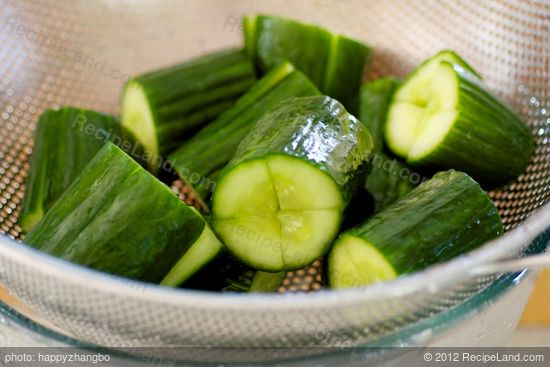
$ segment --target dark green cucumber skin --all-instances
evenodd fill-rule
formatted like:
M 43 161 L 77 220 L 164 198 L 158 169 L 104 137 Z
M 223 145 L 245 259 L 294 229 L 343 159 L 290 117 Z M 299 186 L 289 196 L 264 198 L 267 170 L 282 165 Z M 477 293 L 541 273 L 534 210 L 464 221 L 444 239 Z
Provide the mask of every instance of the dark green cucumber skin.
M 187 133 L 200 127 L 213 120 L 221 113 L 227 109 L 256 82 L 256 74 L 254 66 L 243 50 L 228 50 L 196 58 L 184 63 L 156 71 L 134 78 L 130 82 L 137 82 L 142 86 L 148 98 L 153 115 L 157 136 L 160 155 L 170 151 Z
M 372 138 L 364 126 L 354 117 L 347 112 L 343 105 L 334 99 L 327 96 L 308 97 L 294 98 L 278 105 L 262 117 L 250 132 L 240 144 L 235 155 L 221 174 L 221 180 L 226 172 L 243 162 L 276 154 L 288 155 L 299 158 L 316 166 L 328 174 L 340 188 L 346 205 L 350 201 L 364 182 L 373 147 Z
M 206 223 L 197 211 L 184 204 L 171 190 L 136 163 L 119 148 L 107 142 L 68 189 L 27 236 L 25 242 L 34 247 L 57 257 L 112 274 L 153 282 L 158 282 L 200 235 Z
M 146 164 L 146 157 L 144 149 L 127 129 L 123 127 L 115 117 L 88 110 L 69 107 L 65 107 L 57 110 L 46 110 L 39 118 L 35 134 L 35 141 L 31 158 L 25 193 L 18 221 L 24 231 L 28 232 L 41 217 L 40 213 L 45 214 L 82 171 L 86 165 L 104 145 L 105 141 L 109 140 L 116 143 L 142 165 Z
M 282 63 L 261 79 L 227 111 L 221 115 L 218 119 L 205 127 L 173 153 L 169 155 L 169 161 L 180 177 L 193 187 L 199 196 L 206 200 L 214 188 L 214 184 L 219 172 L 227 163 L 235 153 L 239 144 L 250 131 L 252 127 L 269 109 L 290 98 L 295 97 L 318 95 L 320 91 L 300 72 L 287 63 Z
M 249 56 L 253 58 L 261 72 L 265 72 L 276 65 L 287 60 L 305 73 L 312 82 L 320 88 L 324 86 L 326 71 L 331 45 L 332 35 L 325 29 L 312 25 L 306 24 L 283 18 L 264 15 L 249 16 L 249 20 L 244 22 L 245 42 L 245 48 Z M 248 27 L 248 22 L 253 23 L 253 30 Z M 289 33 L 293 37 L 288 37 Z
M 339 35 L 336 42 L 335 50 L 332 50 L 327 67 L 326 75 L 323 87 L 321 89 L 325 95 L 333 96 L 344 104 L 350 113 L 357 115 L 358 113 L 359 95 L 362 78 L 371 59 L 371 49 L 359 42 L 349 38 Z
M 382 78 L 363 84 L 360 89 L 359 120 L 367 127 L 373 138 L 374 144 L 374 148 L 376 152 L 381 152 L 384 147 L 384 127 L 387 116 L 388 109 L 395 91 L 403 82 L 393 78 Z
M 426 169 L 437 170 L 451 168 L 466 172 L 479 182 L 485 187 L 491 188 L 509 182 L 524 172 L 531 159 L 534 148 L 534 138 L 528 126 L 512 111 L 496 97 L 491 94 L 478 78 L 472 74 L 449 63 L 445 63 L 455 69 L 459 87 L 458 119 L 452 129 L 434 151 L 419 161 L 409 162 L 413 166 Z
M 497 209 L 477 182 L 464 173 L 450 170 L 438 173 L 431 179 L 425 182 L 381 212 L 368 219 L 364 224 L 344 233 L 364 239 L 377 248 L 400 275 L 424 269 L 430 265 L 447 261 L 456 256 L 472 250 L 503 233 L 503 227 Z
M 413 190 L 424 178 L 419 174 L 414 171 L 407 165 L 382 153 L 376 153 L 371 162 L 371 170 L 366 180 L 365 189 L 372 195 L 374 203 L 374 213 L 378 213 L 401 197 Z
M 288 60 L 308 76 L 321 92 L 339 100 L 349 109 L 355 105 L 363 73 L 370 60 L 371 51 L 368 46 L 343 36 L 334 34 L 320 27 L 299 22 L 279 17 L 264 15 L 244 17 L 244 31 L 245 47 L 249 55 L 253 57 L 260 71 L 264 72 L 275 65 L 284 60 Z

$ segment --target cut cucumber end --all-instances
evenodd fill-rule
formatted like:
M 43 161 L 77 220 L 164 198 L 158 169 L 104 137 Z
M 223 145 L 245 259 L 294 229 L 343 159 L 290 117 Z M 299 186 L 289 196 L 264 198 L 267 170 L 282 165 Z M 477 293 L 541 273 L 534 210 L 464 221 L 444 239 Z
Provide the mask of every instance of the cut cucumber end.
M 211 229 L 206 223 L 202 232 L 195 242 L 185 253 L 172 268 L 168 274 L 164 278 L 161 282 L 160 285 L 175 287 L 183 283 L 203 267 L 211 261 L 223 250 L 223 246 Z
M 18 221 L 18 223 L 21 227 L 23 231 L 25 233 L 30 231 L 41 219 L 44 215 L 44 212 L 42 208 L 41 208 L 31 212 L 27 213 L 24 217 L 20 217 Z
M 139 140 L 151 157 L 149 163 L 154 164 L 159 153 L 157 136 L 152 109 L 146 94 L 140 83 L 134 80 L 130 80 L 127 84 L 124 89 L 122 96 L 122 101 L 121 112 L 122 116 L 121 121 L 122 125 L 132 132 L 137 139 Z
M 336 235 L 340 225 L 344 203 L 344 199 L 338 186 L 328 174 L 309 163 L 297 158 L 285 155 L 269 155 L 263 158 L 241 163 L 225 174 L 218 183 L 213 199 L 214 227 L 230 251 L 247 264 L 259 270 L 276 271 L 295 269 L 305 266 L 323 255 Z
M 329 256 L 328 265 L 328 277 L 331 288 L 347 288 L 358 287 L 372 284 L 377 282 L 391 280 L 397 278 L 397 273 L 393 267 L 379 251 L 367 241 L 352 235 L 343 235 L 335 243 Z
M 413 74 L 410 78 L 396 93 L 389 110 L 386 128 L 386 138 L 389 148 L 396 154 L 406 159 L 411 163 L 418 161 L 430 154 L 441 143 L 456 121 L 458 116 L 457 108 L 458 102 L 458 78 L 452 64 L 436 58 L 428 62 Z
M 214 219 L 214 227 L 227 248 L 239 259 L 244 263 L 256 269 L 271 272 L 285 269 L 281 247 L 280 230 L 280 225 L 275 214 L 267 214 L 263 215 L 239 218 Z

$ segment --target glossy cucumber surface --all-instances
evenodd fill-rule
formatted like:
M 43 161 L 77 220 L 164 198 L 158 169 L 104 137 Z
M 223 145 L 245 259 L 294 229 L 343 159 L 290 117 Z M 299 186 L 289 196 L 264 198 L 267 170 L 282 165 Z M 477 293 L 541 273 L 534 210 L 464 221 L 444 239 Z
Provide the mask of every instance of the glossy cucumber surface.
M 454 257 L 472 250 L 503 233 L 503 227 L 497 209 L 487 195 L 476 182 L 464 173 L 450 170 L 436 174 L 432 179 L 423 183 L 382 211 L 370 218 L 364 223 L 341 234 L 335 243 L 329 255 L 328 274 L 331 287 L 336 288 L 357 287 L 385 280 L 391 280 L 400 275 L 421 270 L 431 265 L 447 261 Z
M 233 254 L 246 264 L 256 269 L 271 272 L 301 268 L 319 258 L 327 251 L 341 224 L 343 211 L 364 181 L 372 147 L 372 139 L 362 124 L 345 110 L 339 102 L 327 96 L 313 96 L 293 99 L 280 104 L 264 115 L 239 146 L 235 155 L 221 175 L 213 195 L 212 214 L 213 226 L 224 243 Z

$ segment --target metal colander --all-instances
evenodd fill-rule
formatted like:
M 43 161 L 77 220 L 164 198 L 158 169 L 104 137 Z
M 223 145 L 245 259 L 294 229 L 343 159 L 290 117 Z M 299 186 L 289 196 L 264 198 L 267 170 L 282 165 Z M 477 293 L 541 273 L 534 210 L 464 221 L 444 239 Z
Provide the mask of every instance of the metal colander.
M 17 1 L 1 0 L 0 7 L 0 225 L 0 273 L 2 285 L 29 308 L 55 326 L 85 342 L 108 346 L 323 346 L 356 345 L 372 340 L 456 306 L 488 286 L 499 274 L 468 278 L 464 274 L 480 265 L 518 256 L 550 223 L 550 15 L 550 3 L 544 0 L 431 1 L 423 0 L 393 0 L 389 1 L 341 0 L 268 1 L 176 0 L 101 0 Z M 257 12 L 278 14 L 321 25 L 364 41 L 375 48 L 374 59 L 367 79 L 388 75 L 404 76 L 415 65 L 441 48 L 455 49 L 482 74 L 488 86 L 526 119 L 536 139 L 536 151 L 526 172 L 512 184 L 490 193 L 502 216 L 507 234 L 469 255 L 398 280 L 361 289 L 275 295 L 247 295 L 219 294 L 164 288 L 110 276 L 61 261 L 17 243 L 21 229 L 16 223 L 24 188 L 35 122 L 45 107 L 73 105 L 114 113 L 119 111 L 119 92 L 126 77 L 241 42 L 240 15 Z M 285 290 L 318 289 L 319 270 L 304 270 L 287 276 Z M 289 288 L 300 283 L 307 275 L 311 286 Z

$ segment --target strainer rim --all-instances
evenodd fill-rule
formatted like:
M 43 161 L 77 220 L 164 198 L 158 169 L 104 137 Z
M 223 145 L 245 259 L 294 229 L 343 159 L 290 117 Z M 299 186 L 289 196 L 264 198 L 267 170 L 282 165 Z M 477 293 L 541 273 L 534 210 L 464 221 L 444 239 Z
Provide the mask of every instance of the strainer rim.
M 373 299 L 399 297 L 425 289 L 429 285 L 431 292 L 451 284 L 468 269 L 474 266 L 505 258 L 510 254 L 516 253 L 524 245 L 531 242 L 550 227 L 550 202 L 536 211 L 517 227 L 471 252 L 457 257 L 448 262 L 433 266 L 423 271 L 400 277 L 392 281 L 380 283 L 365 287 L 341 290 L 324 290 L 317 292 L 289 294 L 263 294 L 255 293 L 243 295 L 236 293 L 221 293 L 165 287 L 112 275 L 60 259 L 26 245 L 17 242 L 5 236 L 0 236 L 0 250 L 3 256 L 28 266 L 30 261 L 35 271 L 58 278 L 63 278 L 63 282 L 70 282 L 99 290 L 103 292 L 158 303 L 197 306 L 219 310 L 242 310 L 244 306 L 249 310 L 275 309 L 279 311 L 330 307 L 356 304 Z

